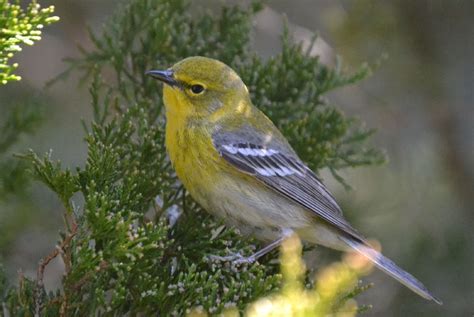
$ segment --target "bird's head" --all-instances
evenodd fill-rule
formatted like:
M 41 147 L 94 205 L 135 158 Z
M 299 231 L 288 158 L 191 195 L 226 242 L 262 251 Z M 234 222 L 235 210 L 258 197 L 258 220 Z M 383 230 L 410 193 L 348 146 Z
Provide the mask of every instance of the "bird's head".
M 165 105 L 167 111 L 167 115 L 184 115 L 190 117 L 206 117 L 214 114 L 217 112 L 225 112 L 236 110 L 240 104 L 249 102 L 248 91 L 245 85 L 235 71 L 223 63 L 214 59 L 196 56 L 184 59 L 166 70 L 152 70 L 147 72 L 147 74 L 158 80 L 162 81 L 165 85 L 163 92 Z

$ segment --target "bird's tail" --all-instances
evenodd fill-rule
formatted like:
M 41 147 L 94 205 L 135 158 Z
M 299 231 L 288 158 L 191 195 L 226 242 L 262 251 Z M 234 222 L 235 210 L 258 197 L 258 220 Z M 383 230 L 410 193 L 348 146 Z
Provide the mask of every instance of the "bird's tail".
M 418 280 L 413 276 L 399 267 L 392 261 L 374 249 L 362 243 L 356 241 L 350 238 L 341 237 L 342 240 L 353 249 L 357 251 L 369 259 L 380 269 L 425 299 L 432 300 L 441 306 L 442 301 L 437 298 L 429 292 L 427 288 Z

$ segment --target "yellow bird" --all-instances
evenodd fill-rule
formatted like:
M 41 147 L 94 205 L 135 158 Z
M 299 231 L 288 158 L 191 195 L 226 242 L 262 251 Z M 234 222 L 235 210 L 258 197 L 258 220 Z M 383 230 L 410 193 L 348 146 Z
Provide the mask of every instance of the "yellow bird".
M 262 240 L 272 241 L 269 245 L 247 258 L 237 255 L 219 258 L 241 262 L 251 262 L 278 246 L 290 233 L 295 232 L 305 241 L 344 251 L 355 250 L 374 262 L 376 266 L 421 296 L 440 304 L 440 300 L 433 296 L 422 283 L 371 247 L 365 238 L 354 229 L 343 216 L 342 212 L 334 198 L 314 173 L 305 165 L 270 119 L 252 104 L 247 87 L 235 71 L 220 61 L 203 57 L 188 57 L 166 70 L 150 70 L 147 74 L 165 83 L 163 97 L 166 110 L 166 145 L 169 156 L 179 178 L 194 199 L 208 211 L 222 218 L 242 231 L 253 235 Z

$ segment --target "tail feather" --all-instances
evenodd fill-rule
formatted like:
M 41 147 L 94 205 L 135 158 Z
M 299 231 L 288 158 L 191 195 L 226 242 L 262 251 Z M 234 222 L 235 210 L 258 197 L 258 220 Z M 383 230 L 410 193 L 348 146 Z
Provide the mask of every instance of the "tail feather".
M 369 259 L 380 269 L 425 299 L 431 300 L 442 306 L 442 301 L 437 298 L 429 292 L 427 288 L 418 280 L 413 276 L 399 267 L 392 261 L 384 256 L 379 252 L 374 249 L 367 246 L 350 238 L 340 238 L 352 248 Z

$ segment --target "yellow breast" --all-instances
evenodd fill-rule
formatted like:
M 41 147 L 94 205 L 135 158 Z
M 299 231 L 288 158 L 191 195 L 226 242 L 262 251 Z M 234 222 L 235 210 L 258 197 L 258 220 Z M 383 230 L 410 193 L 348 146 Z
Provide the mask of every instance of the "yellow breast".
M 192 194 L 200 190 L 196 187 L 211 186 L 217 175 L 218 171 L 216 168 L 217 160 L 217 153 L 210 142 L 210 139 L 203 136 L 203 132 L 193 129 L 176 129 L 172 124 L 168 124 L 166 131 L 166 145 L 170 159 L 179 178 L 185 186 Z
M 176 100 L 174 94 L 169 89 L 165 89 L 164 94 L 165 104 L 167 104 L 167 113 L 166 136 L 165 141 L 169 157 L 178 177 L 186 188 L 194 198 L 206 208 L 205 197 L 212 189 L 218 176 L 219 155 L 212 144 L 211 133 L 204 125 L 195 120 L 186 108 Z

